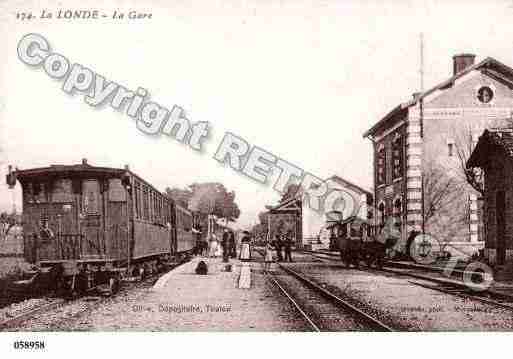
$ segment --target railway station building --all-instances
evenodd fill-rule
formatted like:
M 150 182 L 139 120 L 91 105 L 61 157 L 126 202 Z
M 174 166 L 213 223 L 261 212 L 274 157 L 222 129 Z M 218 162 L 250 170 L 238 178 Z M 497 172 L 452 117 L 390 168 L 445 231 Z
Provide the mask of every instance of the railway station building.
M 475 186 L 470 185 L 467 179 L 466 162 L 484 128 L 498 128 L 511 127 L 513 108 L 513 69 L 490 57 L 476 63 L 473 54 L 461 54 L 453 57 L 451 77 L 422 93 L 414 93 L 410 99 L 399 104 L 363 134 L 373 145 L 375 225 L 383 225 L 388 218 L 393 217 L 400 223 L 401 239 L 395 249 L 405 252 L 407 248 L 407 239 L 413 230 L 433 235 L 442 243 L 448 243 L 447 250 L 454 256 L 467 256 L 484 247 L 485 234 L 487 229 L 483 217 L 482 183 L 479 172 L 471 175 Z
M 296 241 L 297 248 L 305 248 L 328 249 L 330 246 L 330 226 L 332 222 L 340 221 L 348 218 L 351 216 L 362 220 L 366 220 L 372 216 L 373 209 L 371 192 L 351 182 L 336 175 L 325 180 L 329 189 L 343 191 L 348 194 L 355 200 L 356 204 L 354 208 L 347 206 L 338 211 L 317 211 L 310 208 L 306 199 L 300 193 L 276 206 L 269 207 L 269 213 L 274 221 L 282 219 L 296 224 L 291 228 Z M 271 236 L 275 235 L 271 232 Z

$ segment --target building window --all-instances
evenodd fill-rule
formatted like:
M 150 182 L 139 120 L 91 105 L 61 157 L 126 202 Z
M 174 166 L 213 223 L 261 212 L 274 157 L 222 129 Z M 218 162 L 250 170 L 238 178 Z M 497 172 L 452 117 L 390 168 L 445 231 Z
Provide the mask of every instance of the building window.
M 384 226 L 385 222 L 385 206 L 383 202 L 381 203 L 380 203 L 378 207 L 379 217 L 379 226 L 382 227 Z
M 401 222 L 402 208 L 402 202 L 400 198 L 398 198 L 394 201 L 393 208 L 393 213 L 395 220 L 396 218 L 396 222 L 400 227 Z
M 480 102 L 486 104 L 493 100 L 494 95 L 493 90 L 488 86 L 483 86 L 479 88 L 477 92 L 477 97 Z
M 393 179 L 401 178 L 403 175 L 403 141 L 402 137 L 397 133 L 392 143 L 392 152 L 393 174 Z
M 382 144 L 380 144 L 378 148 L 377 155 L 377 176 L 376 181 L 378 186 L 386 183 L 386 147 Z
M 454 155 L 454 143 L 448 143 L 448 155 L 449 157 L 453 157 Z

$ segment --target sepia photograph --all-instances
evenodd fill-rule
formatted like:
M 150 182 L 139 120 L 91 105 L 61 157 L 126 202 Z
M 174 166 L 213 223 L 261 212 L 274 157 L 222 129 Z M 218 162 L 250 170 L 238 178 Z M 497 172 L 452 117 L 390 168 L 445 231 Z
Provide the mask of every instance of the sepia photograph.
M 131 353 L 155 345 L 165 348 L 171 340 L 199 351 L 193 356 L 239 356 L 252 344 L 251 355 L 266 355 L 295 346 L 291 356 L 333 355 L 334 343 L 343 343 L 348 355 L 358 355 L 363 345 L 381 357 L 381 347 L 402 347 L 407 339 L 397 333 L 413 333 L 401 356 L 422 346 L 438 348 L 460 338 L 467 353 L 482 357 L 473 347 L 484 332 L 492 332 L 488 340 L 508 339 L 513 329 L 513 41 L 513 1 L 236 0 L 200 1 L 195 0 L 29 1 L 0 1 L 0 332 L 0 353 L 39 353 L 75 347 L 90 337 L 94 344 L 83 347 L 83 355 L 113 340 L 104 353 Z M 457 348 L 445 354 L 464 356 Z

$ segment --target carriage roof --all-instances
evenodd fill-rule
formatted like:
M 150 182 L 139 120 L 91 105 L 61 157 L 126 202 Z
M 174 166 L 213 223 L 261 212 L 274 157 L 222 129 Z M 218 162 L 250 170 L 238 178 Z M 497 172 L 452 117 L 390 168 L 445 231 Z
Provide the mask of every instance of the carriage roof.
M 98 177 L 108 177 L 121 178 L 126 175 L 131 176 L 167 198 L 168 199 L 173 202 L 172 198 L 166 196 L 152 185 L 130 170 L 126 168 L 124 169 L 118 168 L 91 166 L 84 160 L 82 164 L 68 165 L 51 165 L 47 167 L 43 167 L 21 170 L 17 169 L 13 172 L 15 175 L 22 183 L 26 181 L 41 178 L 55 178 L 80 177 L 87 177 L 91 176 Z M 183 210 L 187 211 L 185 208 L 181 207 Z

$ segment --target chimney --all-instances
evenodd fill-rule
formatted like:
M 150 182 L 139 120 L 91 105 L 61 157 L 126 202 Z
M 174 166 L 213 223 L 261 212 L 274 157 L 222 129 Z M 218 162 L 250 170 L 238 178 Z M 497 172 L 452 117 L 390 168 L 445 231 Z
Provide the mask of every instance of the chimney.
M 84 158 L 82 160 L 82 165 L 87 165 L 88 163 L 87 164 L 87 160 L 88 159 Z
M 460 54 L 453 56 L 453 75 L 455 75 L 459 73 L 469 67 L 473 65 L 474 65 L 475 55 L 467 53 L 463 54 Z

